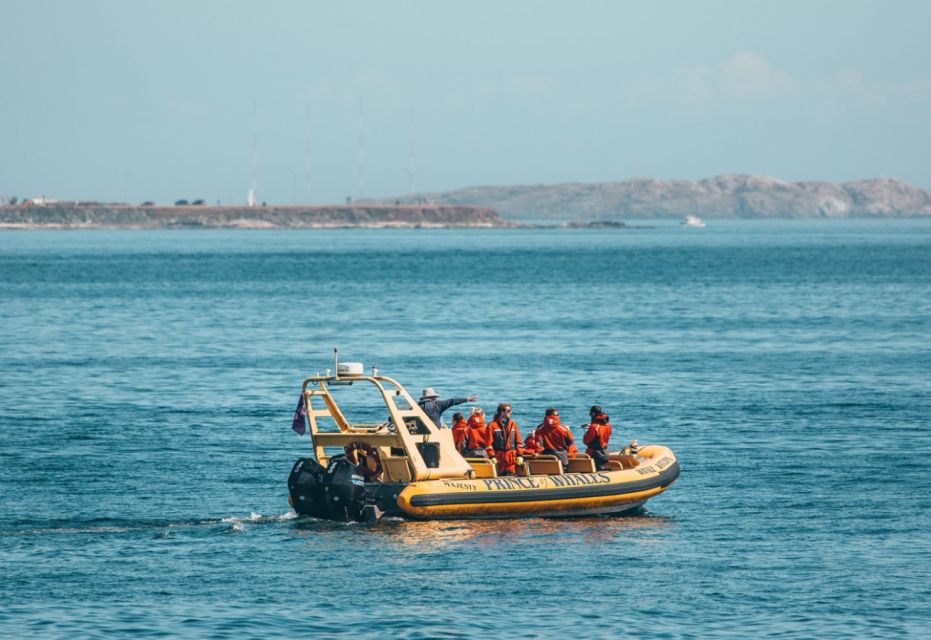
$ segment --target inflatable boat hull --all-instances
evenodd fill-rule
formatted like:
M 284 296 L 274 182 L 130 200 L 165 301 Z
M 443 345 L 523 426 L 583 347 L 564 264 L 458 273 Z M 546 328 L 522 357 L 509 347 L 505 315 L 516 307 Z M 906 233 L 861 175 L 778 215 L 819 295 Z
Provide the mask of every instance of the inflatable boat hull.
M 679 466 L 674 454 L 666 447 L 651 445 L 642 450 L 641 465 L 629 469 L 588 473 L 433 480 L 408 483 L 362 483 L 362 478 L 353 472 L 354 467 L 342 457 L 334 458 L 325 469 L 309 458 L 295 463 L 289 482 L 292 505 L 299 514 L 335 520 L 374 520 L 384 516 L 397 516 L 414 519 L 487 519 L 541 517 L 570 517 L 594 515 L 620 514 L 638 509 L 649 499 L 666 490 L 679 477 Z
M 637 509 L 649 499 L 664 491 L 678 478 L 680 468 L 671 453 L 651 464 L 633 469 L 590 473 L 573 473 L 549 476 L 505 477 L 464 480 L 446 480 L 412 483 L 402 491 L 397 500 L 398 507 L 410 517 L 420 519 L 548 517 L 617 514 Z

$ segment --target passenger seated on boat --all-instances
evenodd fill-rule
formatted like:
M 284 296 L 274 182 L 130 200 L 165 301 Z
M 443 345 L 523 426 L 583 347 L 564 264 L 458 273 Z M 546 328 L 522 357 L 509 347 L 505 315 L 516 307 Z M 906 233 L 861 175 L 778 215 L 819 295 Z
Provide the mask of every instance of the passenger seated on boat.
M 453 424 L 452 431 L 456 450 L 461 453 L 464 449 L 464 444 L 466 433 L 468 428 L 468 424 L 462 413 L 458 412 L 453 414 Z
M 530 430 L 524 440 L 524 450 L 523 448 L 524 455 L 534 455 L 542 453 L 543 449 L 540 443 L 535 431 Z
M 558 411 L 556 408 L 547 408 L 543 423 L 537 427 L 537 435 L 543 448 L 543 454 L 556 456 L 565 468 L 568 464 L 568 452 L 570 445 L 574 445 L 574 440 L 569 430 L 560 423 Z
M 593 405 L 590 410 L 591 422 L 587 425 L 582 425 L 586 430 L 582 440 L 587 446 L 586 453 L 594 460 L 597 471 L 604 469 L 608 459 L 607 445 L 611 435 L 611 427 L 609 418 L 598 405 Z
M 480 457 L 484 458 L 488 458 L 491 450 L 492 441 L 491 430 L 485 423 L 483 410 L 479 407 L 473 407 L 471 416 L 468 421 L 468 428 L 465 435 L 463 456 L 476 458 Z

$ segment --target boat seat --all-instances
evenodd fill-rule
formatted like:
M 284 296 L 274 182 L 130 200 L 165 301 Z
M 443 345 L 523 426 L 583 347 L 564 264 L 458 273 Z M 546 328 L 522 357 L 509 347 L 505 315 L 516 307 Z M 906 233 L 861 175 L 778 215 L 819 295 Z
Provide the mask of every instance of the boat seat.
M 529 471 L 530 475 L 561 475 L 563 472 L 562 463 L 556 456 L 550 455 L 539 455 L 534 458 L 524 461 L 529 464 Z
M 486 458 L 465 458 L 466 462 L 468 462 L 474 471 L 476 478 L 493 478 L 497 477 L 496 465 L 492 464 L 491 460 Z
M 410 483 L 412 480 L 412 475 L 408 461 L 408 457 L 389 456 L 382 458 L 383 473 L 387 482 Z
M 565 470 L 567 473 L 596 473 L 595 461 L 588 454 L 581 454 L 569 458 L 569 462 Z
M 624 469 L 623 464 L 618 460 L 608 460 L 605 464 L 605 470 L 610 471 L 618 471 Z

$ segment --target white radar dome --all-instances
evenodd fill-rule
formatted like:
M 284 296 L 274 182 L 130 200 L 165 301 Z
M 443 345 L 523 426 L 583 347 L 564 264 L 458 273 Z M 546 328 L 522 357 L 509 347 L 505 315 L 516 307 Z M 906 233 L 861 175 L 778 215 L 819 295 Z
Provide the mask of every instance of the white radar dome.
M 347 362 L 347 363 L 338 363 L 337 376 L 363 376 L 363 363 Z

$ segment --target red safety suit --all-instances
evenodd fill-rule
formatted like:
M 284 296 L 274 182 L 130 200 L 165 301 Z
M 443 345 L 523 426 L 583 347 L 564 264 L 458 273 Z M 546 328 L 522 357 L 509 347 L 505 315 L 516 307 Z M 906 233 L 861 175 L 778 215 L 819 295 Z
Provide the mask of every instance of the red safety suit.
M 543 448 L 539 443 L 536 433 L 531 431 L 524 441 L 524 453 L 528 455 L 534 455 L 542 452 Z
M 483 415 L 476 414 L 469 417 L 465 434 L 464 445 L 464 449 L 476 456 L 478 450 L 490 450 L 492 441 L 491 429 L 485 423 Z
M 537 429 L 536 434 L 544 450 L 563 451 L 568 451 L 569 447 L 574 445 L 574 441 L 568 428 L 560 424 L 559 416 L 546 416 L 544 421 Z
M 612 431 L 608 418 L 604 413 L 594 416 L 593 421 L 589 424 L 583 437 L 583 441 L 587 446 L 586 452 L 589 456 L 593 455 L 594 450 L 606 450 Z
M 611 427 L 608 416 L 602 413 L 594 416 L 583 437 L 583 442 L 587 445 L 586 454 L 590 456 L 595 462 L 597 469 L 602 470 L 605 466 L 608 460 L 607 446 L 611 435 Z
M 465 440 L 468 427 L 468 423 L 464 418 L 453 424 L 452 431 L 454 440 L 454 444 L 457 451 L 462 450 L 462 444 Z
M 492 451 L 497 459 L 497 470 L 499 475 L 513 475 L 516 471 L 517 456 L 522 452 L 523 444 L 516 421 L 497 415 L 489 425 L 492 437 Z

